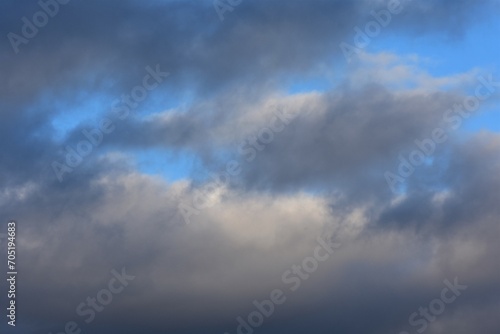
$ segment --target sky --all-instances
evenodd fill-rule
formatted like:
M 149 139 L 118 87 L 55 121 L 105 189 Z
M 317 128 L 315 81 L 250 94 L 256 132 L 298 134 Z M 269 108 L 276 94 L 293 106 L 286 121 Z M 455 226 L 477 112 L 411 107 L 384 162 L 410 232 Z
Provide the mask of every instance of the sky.
M 498 334 L 500 326 L 500 245 L 500 46 L 500 2 L 493 0 L 146 0 L 28 0 L 0 2 L 0 252 L 2 267 L 7 278 L 8 247 L 15 247 L 15 279 L 0 282 L 1 332 L 29 334 L 131 333 L 156 334 L 324 334 L 328 333 L 411 334 Z M 15 224 L 15 240 L 7 237 Z

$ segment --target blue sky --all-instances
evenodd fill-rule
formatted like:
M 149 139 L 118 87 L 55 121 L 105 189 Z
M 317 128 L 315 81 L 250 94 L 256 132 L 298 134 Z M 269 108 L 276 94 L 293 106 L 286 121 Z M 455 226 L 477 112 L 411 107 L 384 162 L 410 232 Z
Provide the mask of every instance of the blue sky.
M 485 15 L 482 20 L 476 21 L 461 34 L 455 35 L 444 32 L 436 34 L 408 36 L 400 33 L 389 26 L 366 47 L 363 51 L 374 54 L 387 52 L 402 56 L 417 55 L 420 59 L 418 66 L 423 70 L 436 77 L 451 76 L 467 72 L 476 68 L 485 73 L 497 73 L 500 56 L 500 49 L 490 36 L 500 35 L 500 22 L 492 15 Z M 53 138 L 64 143 L 65 136 L 83 122 L 90 126 L 99 122 L 108 113 L 113 100 L 118 96 L 98 94 L 83 91 L 77 98 L 77 104 L 55 104 L 54 108 L 58 109 L 59 113 L 52 122 L 55 132 Z M 197 159 L 190 154 L 169 152 L 169 150 L 155 149 L 146 150 L 131 150 L 125 153 L 133 160 L 139 171 L 151 175 L 160 175 L 170 181 L 188 178 Z M 316 70 L 305 76 L 292 75 L 280 89 L 291 95 L 310 92 L 326 92 L 334 89 L 341 82 L 346 74 L 346 66 L 342 59 L 324 63 L 322 66 L 329 66 L 327 71 Z M 164 90 L 150 94 L 132 114 L 139 119 L 170 110 L 174 112 L 181 112 L 194 104 L 194 93 L 187 90 L 181 92 Z M 497 101 L 487 101 L 481 108 L 479 113 L 466 121 L 459 131 L 476 132 L 481 130 L 500 131 L 500 113 Z M 102 149 L 100 154 L 108 153 L 109 149 Z

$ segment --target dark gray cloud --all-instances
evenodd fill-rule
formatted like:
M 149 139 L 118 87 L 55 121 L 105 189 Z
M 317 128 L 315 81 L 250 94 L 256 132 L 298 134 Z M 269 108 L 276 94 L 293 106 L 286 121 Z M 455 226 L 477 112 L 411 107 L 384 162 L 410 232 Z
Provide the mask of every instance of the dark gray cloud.
M 203 212 L 191 225 L 186 226 L 176 213 L 178 200 L 191 196 L 186 188 L 158 184 L 156 180 L 134 173 L 125 172 L 94 179 L 92 190 L 74 189 L 76 201 L 70 201 L 59 217 L 50 217 L 43 207 L 55 208 L 59 202 L 54 193 L 44 192 L 45 198 L 54 198 L 54 204 L 33 194 L 6 212 L 17 212 L 19 221 L 24 222 L 20 241 L 23 248 L 20 271 L 32 273 L 20 280 L 25 293 L 20 298 L 25 316 L 45 330 L 57 329 L 68 320 L 83 321 L 73 310 L 86 297 L 95 294 L 107 284 L 111 268 L 127 267 L 137 278 L 88 328 L 97 331 L 145 328 L 153 333 L 164 331 L 193 332 L 234 332 L 236 316 L 245 316 L 252 311 L 252 301 L 267 298 L 270 291 L 277 288 L 287 291 L 288 300 L 261 329 L 265 333 L 281 330 L 300 333 L 308 327 L 319 333 L 360 330 L 378 333 L 408 329 L 407 319 L 410 314 L 439 296 L 443 279 L 456 277 L 470 287 L 437 322 L 453 329 L 465 313 L 467 318 L 478 319 L 478 313 L 498 311 L 498 266 L 493 266 L 498 250 L 497 208 L 488 204 L 469 210 L 456 222 L 457 217 L 446 217 L 446 212 L 462 212 L 448 207 L 474 197 L 473 187 L 466 186 L 459 192 L 451 182 L 447 190 L 455 196 L 438 200 L 441 190 L 427 195 L 434 200 L 422 201 L 415 195 L 386 209 L 370 202 L 355 206 L 333 197 L 329 199 L 314 195 L 270 196 L 230 193 L 216 206 Z M 316 235 L 332 235 L 343 244 L 340 249 L 293 293 L 281 280 L 281 275 L 293 264 L 299 264 L 314 251 Z M 466 174 L 477 181 L 472 172 L 478 163 L 462 152 L 474 151 L 473 155 L 494 168 L 497 159 L 491 156 L 491 143 L 498 143 L 498 136 L 486 137 L 453 149 L 458 161 L 447 170 L 448 175 Z M 404 215 L 422 223 L 421 229 L 440 229 L 444 222 L 454 220 L 444 233 L 421 233 Z M 487 199 L 497 187 L 494 182 L 482 185 L 482 192 Z M 387 225 L 388 213 L 400 210 L 400 214 L 391 216 L 401 226 L 395 229 Z M 379 220 L 370 214 L 370 210 L 381 211 Z M 412 205 L 424 212 L 415 214 L 409 209 Z M 493 334 L 487 322 L 482 329 Z M 36 282 L 44 282 L 43 290 Z

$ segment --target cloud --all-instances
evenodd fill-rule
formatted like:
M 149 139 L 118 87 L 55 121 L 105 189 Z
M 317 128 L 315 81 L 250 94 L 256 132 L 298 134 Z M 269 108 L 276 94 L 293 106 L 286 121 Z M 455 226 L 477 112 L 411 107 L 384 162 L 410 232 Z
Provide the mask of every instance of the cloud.
M 171 185 L 133 172 L 114 173 L 93 179 L 91 183 L 92 196 L 82 196 L 80 188 L 65 194 L 72 199 L 57 218 L 49 217 L 43 207 L 56 207 L 46 200 L 57 196 L 41 189 L 45 197 L 30 196 L 30 201 L 17 204 L 26 209 L 17 217 L 24 225 L 19 241 L 23 251 L 20 270 L 33 274 L 23 279 L 24 297 L 20 297 L 26 317 L 32 321 L 54 324 L 52 330 L 72 319 L 82 322 L 82 318 L 75 315 L 74 308 L 89 295 L 97 293 L 109 278 L 109 268 L 125 268 L 138 277 L 125 293 L 117 297 L 108 311 L 99 314 L 93 330 L 138 328 L 146 322 L 152 333 L 164 330 L 195 331 L 202 327 L 209 332 L 224 332 L 236 327 L 236 316 L 249 314 L 254 299 L 263 299 L 274 287 L 287 291 L 290 302 L 283 306 L 263 329 L 264 333 L 278 327 L 295 333 L 308 326 L 319 333 L 335 330 L 371 329 L 375 332 L 403 330 L 410 312 L 433 299 L 444 279 L 457 276 L 471 288 L 452 309 L 473 316 L 478 306 L 489 312 L 497 307 L 487 301 L 497 289 L 498 270 L 493 265 L 498 248 L 497 209 L 493 204 L 497 184 L 477 182 L 488 177 L 469 172 L 481 161 L 493 167 L 495 158 L 488 154 L 499 136 L 485 135 L 455 149 L 456 162 L 450 166 L 447 175 L 466 174 L 474 180 L 457 190 L 451 183 L 447 191 L 452 194 L 439 200 L 440 190 L 426 197 L 435 199 L 431 203 L 418 200 L 418 194 L 409 193 L 407 200 L 383 208 L 375 201 L 348 205 L 343 197 L 300 194 L 271 196 L 258 193 L 227 192 L 215 207 L 206 210 L 190 225 L 186 225 L 177 213 L 177 200 L 191 196 L 188 185 L 180 181 Z M 342 243 L 341 248 L 294 294 L 281 280 L 281 274 L 294 263 L 299 263 L 314 250 L 316 236 L 331 238 Z M 476 207 L 471 197 L 476 195 L 475 184 L 482 184 L 481 192 L 493 202 Z M 453 328 L 454 310 L 438 321 Z M 387 225 L 389 212 L 402 212 L 391 217 L 400 228 Z M 472 205 L 461 210 L 449 207 L 464 203 Z M 469 159 L 465 153 L 471 151 L 482 160 Z M 410 217 L 420 225 L 418 230 L 404 217 Z M 367 321 L 360 327 L 355 327 L 359 317 Z M 137 316 L 125 320 L 122 315 L 130 312 Z M 51 309 L 40 310 L 50 300 Z M 303 313 L 303 308 L 312 308 L 315 312 Z M 408 211 L 411 206 L 425 214 Z M 302 312 L 300 323 L 296 318 L 297 312 Z M 44 290 L 39 289 L 39 281 L 44 282 Z M 40 305 L 31 298 L 37 294 Z M 198 319 L 194 325 L 188 319 Z M 213 303 L 208 310 L 205 303 Z
M 397 167 L 399 157 L 443 122 L 443 113 L 468 95 L 482 66 L 440 75 L 430 71 L 417 49 L 413 55 L 368 48 L 348 65 L 338 44 L 352 39 L 354 28 L 371 20 L 370 11 L 386 8 L 388 1 L 243 1 L 221 23 L 211 1 L 152 1 L 68 2 L 16 55 L 6 37 L 0 45 L 0 162 L 0 208 L 5 218 L 18 220 L 19 306 L 18 328 L 24 333 L 61 332 L 68 321 L 76 321 L 83 331 L 95 333 L 235 333 L 238 319 L 254 311 L 253 301 L 266 299 L 274 288 L 285 292 L 287 300 L 257 331 L 264 333 L 383 333 L 415 330 L 407 318 L 440 295 L 444 280 L 457 278 L 470 288 L 430 325 L 426 333 L 496 333 L 500 274 L 498 269 L 499 135 L 491 132 L 469 133 L 460 130 L 405 182 L 403 191 L 395 195 L 387 185 L 383 172 Z M 458 39 L 468 32 L 475 21 L 499 10 L 491 1 L 424 1 L 409 3 L 383 33 L 401 39 L 433 37 Z M 83 163 L 60 182 L 51 168 L 52 161 L 64 161 L 66 145 L 74 147 L 84 138 L 82 131 L 96 128 L 104 117 L 113 118 L 115 128 Z M 134 165 L 135 152 L 150 149 L 192 157 L 196 162 L 183 179 L 168 181 L 157 175 L 146 175 Z M 124 268 L 137 278 L 88 324 L 75 312 L 78 305 L 108 286 L 112 271 Z M 142 82 L 147 66 L 157 66 L 172 74 L 125 119 L 117 117 L 114 103 Z M 312 255 L 320 238 L 341 243 L 341 247 L 293 292 L 283 274 Z M 234 160 L 242 169 L 225 185 L 216 185 L 208 196 L 214 204 L 197 211 L 188 225 L 179 211 L 179 203 L 191 204 L 212 180 L 208 175 L 220 173 Z M 23 16 L 30 17 L 41 8 L 34 1 L 17 4 L 2 3 L 0 31 L 20 33 Z

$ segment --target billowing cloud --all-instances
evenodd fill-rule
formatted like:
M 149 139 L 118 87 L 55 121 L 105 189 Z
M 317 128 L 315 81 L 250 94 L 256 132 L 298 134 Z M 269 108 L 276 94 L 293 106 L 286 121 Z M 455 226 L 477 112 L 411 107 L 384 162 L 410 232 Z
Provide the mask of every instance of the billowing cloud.
M 43 2 L 2 3 L 0 29 L 5 37 L 0 46 L 0 144 L 0 205 L 3 221 L 17 220 L 17 325 L 1 324 L 11 333 L 56 333 L 77 329 L 93 333 L 345 333 L 497 333 L 500 290 L 498 208 L 500 134 L 486 129 L 477 130 L 487 116 L 496 112 L 500 87 L 490 65 L 479 59 L 477 66 L 436 65 L 425 50 L 398 51 L 399 42 L 422 38 L 457 45 L 471 33 L 479 20 L 490 20 L 498 11 L 498 3 L 487 1 L 275 1 L 155 1 Z M 391 21 L 365 46 L 356 45 L 358 31 L 396 5 Z M 24 27 L 45 6 L 53 15 L 28 38 Z M 161 176 L 138 167 L 143 152 L 152 152 Z M 356 46 L 355 57 L 346 59 L 341 43 Z M 177 160 L 192 161 L 179 178 Z M 214 4 L 230 6 L 221 21 Z M 0 284 L 2 304 L 7 304 L 6 280 Z M 396 178 L 397 188 L 387 180 L 388 171 Z M 26 40 L 16 45 L 10 32 Z

